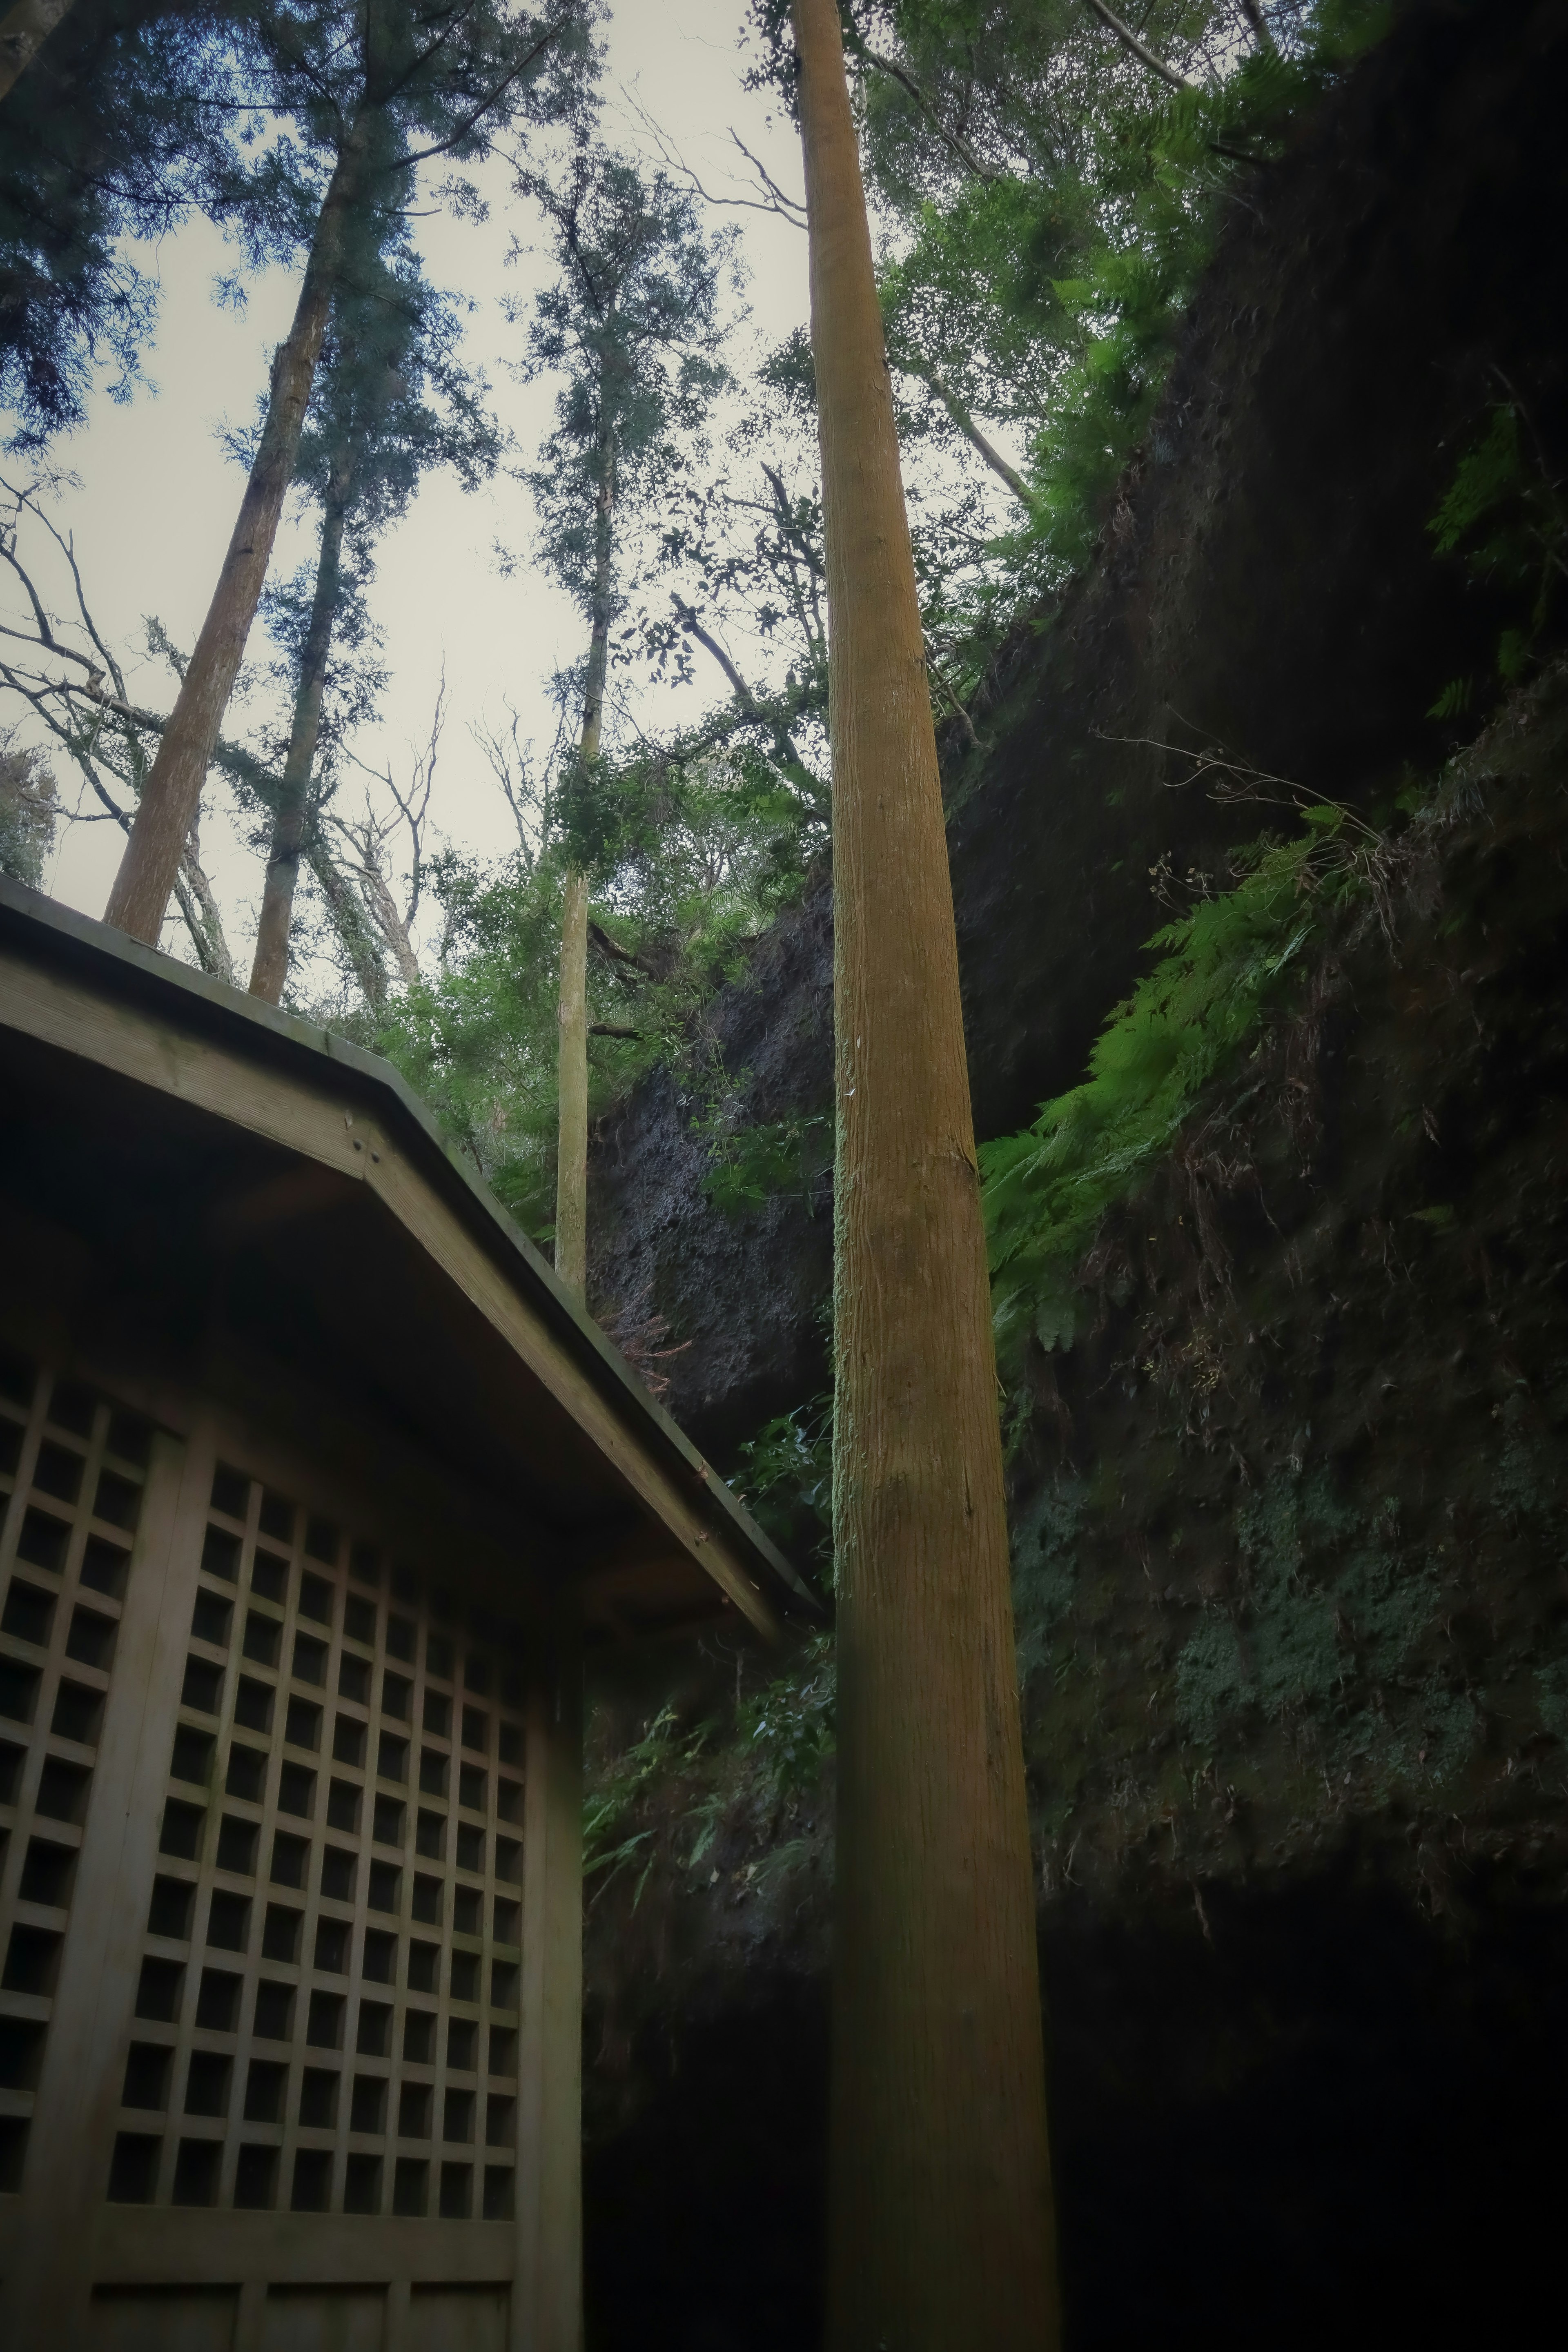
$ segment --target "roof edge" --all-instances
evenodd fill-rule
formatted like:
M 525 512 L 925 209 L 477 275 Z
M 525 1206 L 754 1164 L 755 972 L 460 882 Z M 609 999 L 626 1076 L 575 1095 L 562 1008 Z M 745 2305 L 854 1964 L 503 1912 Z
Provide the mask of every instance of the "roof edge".
M 638 1376 L 486 1185 L 450 1150 L 432 1114 L 389 1060 L 189 965 L 0 874 L 0 936 L 47 938 L 56 960 L 91 973 L 102 984 L 116 976 L 126 994 L 178 1001 L 184 1019 L 249 1051 L 296 1068 L 328 1063 L 340 1085 L 345 1076 L 380 1106 L 447 1201 L 486 1244 L 586 1369 L 602 1393 L 658 1454 L 674 1455 L 686 1480 L 705 1493 L 714 1515 L 746 1553 L 811 1611 L 821 1613 L 823 1604 Z

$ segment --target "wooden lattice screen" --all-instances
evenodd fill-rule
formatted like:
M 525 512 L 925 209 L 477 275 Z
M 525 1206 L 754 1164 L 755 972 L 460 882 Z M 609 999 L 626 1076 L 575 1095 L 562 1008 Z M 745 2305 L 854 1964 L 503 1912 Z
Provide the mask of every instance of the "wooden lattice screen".
M 150 1704 L 133 1731 L 138 1754 L 163 1744 L 155 1863 L 142 1876 L 117 2045 L 100 2045 L 118 2090 L 98 2099 L 82 2084 L 83 2166 L 105 2205 L 508 2223 L 516 2210 L 525 1749 L 522 1630 L 475 1606 L 458 1578 L 435 1582 L 274 1486 L 230 1434 L 205 1491 L 198 1568 L 152 1595 L 159 1651 L 170 1648 L 167 1590 L 177 1592 L 185 1634 L 176 1704 Z M 78 1869 L 117 1666 L 145 1568 L 135 1542 L 160 1441 L 148 1423 L 79 1383 L 5 1355 L 0 1365 L 0 2193 L 24 2191 L 58 1986 L 83 1906 Z

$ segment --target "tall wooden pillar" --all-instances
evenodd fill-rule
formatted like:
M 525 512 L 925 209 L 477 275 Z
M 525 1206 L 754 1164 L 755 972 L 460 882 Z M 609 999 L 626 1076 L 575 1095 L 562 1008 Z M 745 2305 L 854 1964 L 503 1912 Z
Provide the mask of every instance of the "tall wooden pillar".
M 178 1538 L 199 1512 L 211 1475 L 210 1446 L 196 1463 L 184 1443 L 162 1433 L 154 1436 L 140 1524 L 132 1554 L 115 1660 L 79 1854 L 71 1913 L 37 2100 L 26 2175 L 20 2257 L 0 2292 L 0 2342 L 18 2348 L 56 2345 L 71 2352 L 87 2340 L 93 2245 L 106 2189 L 102 2170 L 120 2092 L 118 2061 L 137 1983 L 147 1895 L 154 1872 L 167 1759 L 163 1733 L 178 1701 L 196 1570 L 197 1544 Z
M 511 2352 L 580 2352 L 583 2344 L 581 2142 L 582 2126 L 582 1659 L 580 1603 L 569 1591 L 554 1602 L 549 1636 L 529 1697 L 527 1727 L 518 2178 L 518 2255 L 512 2300 Z

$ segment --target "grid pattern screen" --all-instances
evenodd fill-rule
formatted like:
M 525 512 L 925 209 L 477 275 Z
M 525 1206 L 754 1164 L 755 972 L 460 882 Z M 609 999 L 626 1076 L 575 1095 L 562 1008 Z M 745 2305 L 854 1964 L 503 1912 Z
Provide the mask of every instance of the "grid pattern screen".
M 71 1913 L 82 1831 L 111 1678 L 151 1440 L 150 1426 L 81 1385 L 0 1353 L 0 2192 L 22 2187 L 34 2102 Z
M 521 1638 L 237 1468 L 223 1463 L 215 1474 L 176 1719 L 167 1727 L 169 1771 L 107 2192 L 118 2202 L 499 2220 L 513 2214 L 522 1879 Z

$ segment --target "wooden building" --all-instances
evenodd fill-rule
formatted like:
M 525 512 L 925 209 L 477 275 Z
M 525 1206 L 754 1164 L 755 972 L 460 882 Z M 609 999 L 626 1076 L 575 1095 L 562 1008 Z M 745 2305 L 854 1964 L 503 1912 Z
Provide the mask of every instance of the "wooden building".
M 581 1691 L 583 1650 L 726 1617 L 767 1631 L 806 1597 L 788 1568 L 381 1061 L 0 881 L 0 2340 L 10 2352 L 576 2352 L 580 2337 Z

